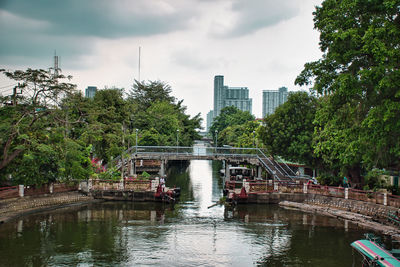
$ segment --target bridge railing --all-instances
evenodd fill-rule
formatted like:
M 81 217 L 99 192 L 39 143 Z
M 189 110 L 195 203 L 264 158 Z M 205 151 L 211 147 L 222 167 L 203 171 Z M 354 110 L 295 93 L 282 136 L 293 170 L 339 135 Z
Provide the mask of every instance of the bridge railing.
M 130 148 L 129 151 L 133 154 L 150 154 L 173 155 L 201 156 L 236 156 L 257 157 L 257 148 L 246 148 L 224 147 L 193 147 L 171 146 L 138 146 L 137 148 L 135 147 Z
M 126 164 L 129 158 L 146 155 L 155 156 L 164 156 L 197 157 L 230 157 L 234 158 L 236 157 L 257 158 L 267 171 L 273 175 L 274 179 L 279 180 L 288 180 L 293 181 L 297 178 L 291 169 L 283 162 L 286 165 L 284 166 L 270 158 L 269 153 L 265 149 L 255 148 L 222 147 L 195 146 L 191 147 L 179 146 L 132 146 L 127 150 L 125 151 L 124 164 Z M 114 166 L 121 167 L 122 163 L 121 156 L 114 159 Z

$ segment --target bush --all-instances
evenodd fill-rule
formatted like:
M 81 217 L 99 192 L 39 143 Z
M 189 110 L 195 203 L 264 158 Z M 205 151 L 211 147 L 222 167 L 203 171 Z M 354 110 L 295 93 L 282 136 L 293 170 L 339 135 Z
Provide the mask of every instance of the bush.
M 329 173 L 321 173 L 317 178 L 316 176 L 317 181 L 322 185 L 326 185 L 337 186 L 341 184 L 341 180 L 339 177 Z
M 121 173 L 118 171 L 117 171 L 115 167 L 111 168 L 110 168 L 105 171 L 98 174 L 98 178 L 102 180 L 114 180 L 116 181 L 120 179 L 121 177 Z
M 365 176 L 365 184 L 364 188 L 368 188 L 374 191 L 375 191 L 382 188 L 387 188 L 388 186 L 387 181 L 382 177 L 387 174 L 384 170 L 376 169 L 371 169 Z

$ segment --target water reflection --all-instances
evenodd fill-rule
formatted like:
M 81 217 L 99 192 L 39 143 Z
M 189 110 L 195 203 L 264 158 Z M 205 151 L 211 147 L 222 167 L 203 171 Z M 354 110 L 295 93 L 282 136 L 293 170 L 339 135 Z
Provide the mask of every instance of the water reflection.
M 257 205 L 239 206 L 233 209 L 222 206 L 209 207 L 222 196 L 222 182 L 219 176 L 220 163 L 208 161 L 192 161 L 190 165 L 178 163 L 171 167 L 168 174 L 167 185 L 181 187 L 181 201 L 174 206 L 157 203 L 106 202 L 82 206 L 71 207 L 25 217 L 15 222 L 0 225 L 0 266 L 130 266 L 134 265 L 207 266 L 351 266 L 352 260 L 350 242 L 360 238 L 363 232 L 357 229 L 352 223 L 335 219 L 283 208 L 275 205 Z

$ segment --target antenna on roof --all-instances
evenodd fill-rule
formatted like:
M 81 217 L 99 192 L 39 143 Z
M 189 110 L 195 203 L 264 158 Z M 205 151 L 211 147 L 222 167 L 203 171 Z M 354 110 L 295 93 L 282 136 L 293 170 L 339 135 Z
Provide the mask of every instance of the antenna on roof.
M 141 68 L 140 70 L 141 66 L 141 48 L 139 45 L 139 53 L 138 68 L 138 75 L 139 83 L 141 81 L 140 78 L 140 72 Z

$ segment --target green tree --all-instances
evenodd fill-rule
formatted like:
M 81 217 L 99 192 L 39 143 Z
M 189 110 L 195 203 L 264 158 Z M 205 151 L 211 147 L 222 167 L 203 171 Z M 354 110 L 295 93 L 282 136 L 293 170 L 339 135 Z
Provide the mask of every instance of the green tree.
M 16 102 L 13 106 L 3 105 L 0 109 L 0 137 L 2 150 L 0 179 L 5 180 L 11 175 L 13 183 L 20 183 L 28 185 L 38 185 L 63 179 L 86 179 L 91 172 L 86 144 L 75 140 L 69 137 L 72 126 L 82 122 L 80 117 L 69 119 L 67 111 L 71 110 L 74 106 L 66 105 L 62 97 L 68 97 L 74 94 L 75 85 L 62 82 L 66 77 L 60 75 L 56 77 L 45 70 L 35 70 L 29 69 L 25 71 L 3 72 L 7 77 L 19 82 L 17 93 Z M 7 101 L 7 97 L 2 99 L 3 103 Z
M 313 122 L 317 106 L 317 99 L 305 92 L 298 92 L 294 93 L 290 93 L 286 102 L 278 107 L 273 114 L 266 116 L 264 120 L 264 124 L 259 131 L 261 138 L 267 149 L 271 154 L 280 156 L 288 160 L 314 166 L 315 164 L 315 159 L 313 154 L 312 143 L 314 128 Z
M 112 158 L 114 158 L 121 154 L 128 146 L 122 144 L 123 139 L 123 135 L 129 134 L 126 131 L 129 125 L 130 120 L 128 103 L 123 99 L 123 89 L 112 88 L 110 89 L 104 89 L 97 92 L 93 100 L 90 112 L 91 113 L 88 129 L 90 136 L 86 135 L 87 139 L 91 139 L 96 157 L 103 159 L 106 163 Z
M 136 128 L 139 129 L 139 144 L 144 145 L 176 145 L 176 141 L 177 133 L 179 136 L 179 145 L 189 146 L 193 145 L 193 141 L 200 138 L 197 130 L 201 128 L 201 118 L 199 113 L 192 118 L 186 114 L 186 107 L 182 105 L 183 99 L 177 102 L 176 98 L 170 95 L 172 90 L 169 85 L 158 81 L 154 82 L 142 83 L 136 81 L 129 95 L 128 99 L 130 111 L 130 117 L 132 129 Z
M 344 173 L 350 173 L 357 181 L 360 175 L 361 167 L 372 167 L 400 169 L 400 73 L 399 69 L 400 55 L 400 15 L 399 10 L 400 0 L 355 1 L 351 0 L 338 1 L 334 0 L 325 0 L 321 7 L 317 7 L 314 13 L 315 28 L 320 31 L 320 47 L 323 55 L 320 60 L 305 64 L 305 68 L 297 78 L 295 83 L 302 85 L 313 83 L 313 90 L 324 97 L 321 108 L 317 110 L 314 142 L 316 154 L 322 158 L 326 164 L 334 168 L 340 167 Z
M 219 143 L 229 145 L 235 147 L 245 147 L 247 148 L 252 147 L 256 147 L 258 144 L 258 130 L 261 126 L 259 122 L 253 121 L 248 121 L 243 124 L 229 126 L 222 131 L 219 135 L 218 140 Z
M 134 104 L 138 106 L 140 110 L 145 110 L 150 107 L 153 103 L 158 102 L 162 102 L 175 103 L 176 99 L 170 95 L 172 91 L 171 87 L 167 84 L 163 82 L 159 81 L 140 82 L 136 80 L 132 87 L 130 92 L 128 93 L 128 97 Z
M 229 107 L 224 107 L 221 111 L 221 113 L 216 117 L 215 118 L 210 128 L 210 131 L 214 139 L 216 136 L 216 130 L 219 134 L 220 133 L 225 129 L 230 126 L 239 125 L 241 125 L 249 121 L 254 121 L 255 117 L 247 111 L 242 111 L 237 108 L 233 106 L 227 106 Z

